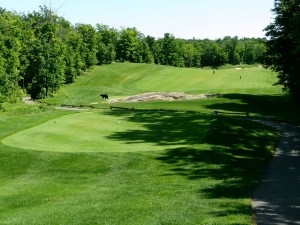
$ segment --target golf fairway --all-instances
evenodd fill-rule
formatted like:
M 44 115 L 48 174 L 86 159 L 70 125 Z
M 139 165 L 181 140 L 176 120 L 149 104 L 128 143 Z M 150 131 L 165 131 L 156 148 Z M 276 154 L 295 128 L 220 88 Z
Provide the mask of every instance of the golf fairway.
M 143 125 L 139 123 L 130 122 L 126 121 L 126 117 L 116 117 L 108 115 L 96 111 L 94 112 L 84 112 L 67 115 L 53 119 L 39 125 L 19 132 L 9 136 L 1 140 L 2 143 L 8 146 L 21 149 L 42 151 L 65 152 L 125 152 L 148 151 L 165 150 L 164 146 L 157 145 L 150 143 L 145 144 L 143 141 L 136 140 L 129 143 L 123 140 L 119 140 L 111 137 L 111 135 L 120 132 L 131 130 L 135 130 L 138 132 L 147 132 Z

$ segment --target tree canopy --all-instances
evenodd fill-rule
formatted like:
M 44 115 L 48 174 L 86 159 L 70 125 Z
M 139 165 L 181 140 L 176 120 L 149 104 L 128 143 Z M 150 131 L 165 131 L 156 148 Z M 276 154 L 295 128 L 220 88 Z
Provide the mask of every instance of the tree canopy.
M 300 0 L 275 0 L 274 9 L 275 21 L 266 27 L 266 34 L 269 39 L 267 43 L 266 61 L 266 65 L 278 73 L 278 80 L 277 84 L 283 85 L 284 90 L 289 92 L 295 101 L 300 101 L 300 29 Z
M 88 24 L 77 24 L 73 25 L 62 17 L 60 17 L 48 8 L 40 7 L 39 11 L 30 12 L 26 14 L 20 14 L 0 8 L 0 107 L 2 102 L 16 100 L 22 91 L 30 94 L 33 99 L 38 99 L 53 95 L 59 89 L 62 84 L 71 83 L 86 70 L 96 65 L 106 64 L 114 62 L 153 63 L 181 67 L 218 67 L 225 64 L 236 64 L 245 63 L 250 64 L 262 62 L 262 57 L 265 52 L 265 45 L 266 39 L 252 38 L 225 37 L 221 39 L 211 40 L 189 39 L 191 40 L 180 39 L 169 33 L 165 33 L 164 37 L 158 38 L 144 35 L 135 28 L 123 28 L 119 30 L 99 23 L 94 27 Z

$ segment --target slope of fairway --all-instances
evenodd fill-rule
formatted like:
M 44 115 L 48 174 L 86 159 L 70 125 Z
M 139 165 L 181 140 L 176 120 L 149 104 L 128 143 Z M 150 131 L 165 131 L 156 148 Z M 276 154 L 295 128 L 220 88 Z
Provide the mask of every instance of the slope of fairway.
M 277 94 L 281 93 L 280 87 L 271 86 L 276 82 L 276 75 L 270 71 L 259 67 L 254 67 L 246 69 L 227 69 L 217 70 L 214 75 L 211 70 L 203 70 L 192 68 L 180 68 L 148 64 L 118 63 L 114 63 L 109 65 L 104 65 L 96 67 L 89 73 L 80 77 L 76 83 L 62 88 L 55 98 L 46 100 L 50 103 L 62 104 L 85 104 L 96 103 L 100 101 L 99 93 L 107 93 L 110 98 L 115 98 L 149 92 L 183 92 L 191 94 L 226 94 L 230 93 L 253 94 L 258 94 L 262 95 L 267 94 Z M 239 78 L 242 74 L 242 79 Z
M 152 120 L 145 123 L 138 121 L 128 121 L 128 117 L 132 117 L 132 114 L 121 115 L 118 117 L 98 112 L 81 112 L 62 116 L 25 130 L 13 134 L 1 140 L 2 143 L 8 146 L 23 149 L 43 151 L 68 152 L 129 152 L 148 151 L 165 150 L 166 146 L 170 148 L 176 148 L 186 146 L 186 143 L 175 142 L 176 138 L 174 134 L 174 139 L 167 141 L 157 133 L 152 133 L 148 127 L 161 127 L 165 126 L 159 122 L 163 119 L 167 120 L 168 117 L 172 117 L 174 113 L 157 112 Z M 128 142 L 120 140 L 117 136 L 129 133 L 128 138 L 132 135 L 132 141 Z M 201 134 L 206 131 L 201 124 L 202 129 L 198 129 L 196 124 L 193 131 L 198 130 L 196 136 L 200 141 Z M 170 129 L 169 134 L 176 133 L 181 134 L 180 130 Z M 147 144 L 142 140 L 147 137 Z M 183 124 L 180 129 L 185 129 Z M 179 120 L 176 124 L 182 124 Z M 135 115 L 141 114 L 137 112 Z M 152 114 L 147 114 L 151 117 Z
M 142 146 L 137 143 L 129 146 L 120 141 L 111 141 L 105 137 L 113 132 L 120 132 L 130 128 L 140 130 L 142 133 L 143 128 L 137 124 L 124 121 L 122 118 L 118 119 L 108 116 L 100 115 L 99 113 L 83 112 L 64 116 L 50 120 L 37 126 L 19 132 L 3 139 L 2 143 L 8 146 L 18 148 L 31 150 L 46 151 L 78 152 L 103 152 L 107 151 L 116 152 L 141 151 L 152 150 L 156 150 L 155 146 Z

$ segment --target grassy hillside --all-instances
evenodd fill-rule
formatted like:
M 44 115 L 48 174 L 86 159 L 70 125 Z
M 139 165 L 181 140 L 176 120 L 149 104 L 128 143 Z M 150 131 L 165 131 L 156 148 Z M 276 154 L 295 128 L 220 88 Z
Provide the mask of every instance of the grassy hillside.
M 212 113 L 212 111 L 217 110 L 232 112 L 250 112 L 252 116 L 273 117 L 284 120 L 300 123 L 299 112 L 299 108 L 293 106 L 289 99 L 282 91 L 280 86 L 272 86 L 277 81 L 276 74 L 258 66 L 240 69 L 230 68 L 216 70 L 215 75 L 211 69 L 179 68 L 149 64 L 117 63 L 112 64 L 96 67 L 90 72 L 79 78 L 75 84 L 64 86 L 55 97 L 44 100 L 45 102 L 58 105 L 62 104 L 77 105 L 90 105 L 100 108 L 109 108 L 107 101 L 100 98 L 99 93 L 107 93 L 111 99 L 138 94 L 150 92 L 184 92 L 190 94 L 222 94 L 222 98 L 212 98 L 204 100 L 199 100 L 164 102 L 160 101 L 152 102 L 128 103 L 124 104 L 116 103 L 111 105 L 141 109 L 155 109 L 195 111 L 206 113 Z M 287 112 L 283 109 L 291 109 Z
M 214 76 L 212 70 L 207 70 L 180 68 L 145 64 L 119 63 L 112 63 L 114 64 L 100 66 L 93 69 L 90 74 L 80 77 L 76 83 L 71 85 L 65 86 L 54 99 L 47 100 L 52 103 L 77 104 L 89 104 L 100 100 L 99 93 L 107 93 L 112 98 L 114 98 L 148 92 L 158 92 L 162 91 L 169 92 L 183 92 L 191 94 L 227 94 L 231 93 L 268 95 L 272 95 L 281 93 L 280 87 L 271 86 L 276 82 L 276 78 L 275 74 L 262 68 L 256 67 L 245 69 L 229 69 L 217 70 Z M 242 79 L 239 78 L 242 74 Z

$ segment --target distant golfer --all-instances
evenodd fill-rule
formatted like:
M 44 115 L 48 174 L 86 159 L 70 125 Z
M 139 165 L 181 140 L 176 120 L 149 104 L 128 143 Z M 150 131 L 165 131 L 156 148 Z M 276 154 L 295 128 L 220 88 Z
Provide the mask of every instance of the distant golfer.
M 213 70 L 213 74 L 215 74 L 215 70 Z
M 242 79 L 242 75 L 240 73 L 240 79 Z

